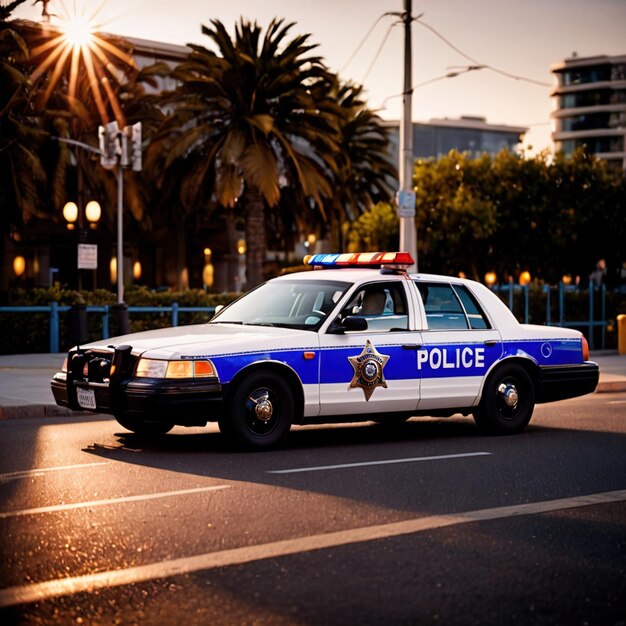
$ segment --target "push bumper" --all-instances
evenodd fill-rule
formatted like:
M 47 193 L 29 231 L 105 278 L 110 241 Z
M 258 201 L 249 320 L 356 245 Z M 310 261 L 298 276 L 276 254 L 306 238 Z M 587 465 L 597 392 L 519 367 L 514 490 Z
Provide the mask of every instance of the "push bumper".
M 104 383 L 74 380 L 64 372 L 58 372 L 51 381 L 51 389 L 57 404 L 73 410 L 138 417 L 149 417 L 151 421 L 165 420 L 184 425 L 204 424 L 208 421 L 216 420 L 221 415 L 223 404 L 223 388 L 217 379 L 188 380 L 132 379 Z M 91 390 L 95 401 L 95 409 L 79 404 L 78 389 Z
M 599 380 L 599 366 L 593 362 L 586 362 L 579 365 L 567 366 L 543 367 L 540 370 L 537 388 L 537 402 L 541 403 L 554 401 L 581 396 L 595 391 Z

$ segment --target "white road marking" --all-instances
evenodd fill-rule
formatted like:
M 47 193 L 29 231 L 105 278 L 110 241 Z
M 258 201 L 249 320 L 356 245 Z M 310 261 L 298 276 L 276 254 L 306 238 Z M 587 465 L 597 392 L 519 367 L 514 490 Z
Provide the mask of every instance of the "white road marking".
M 75 503 L 56 505 L 4 512 L 0 513 L 0 519 L 54 512 L 57 512 L 115 504 L 134 502 L 185 495 L 221 490 L 229 488 L 229 485 L 216 485 L 218 486 L 203 487 L 172 491 L 115 498 Z
M 371 466 L 391 464 L 407 463 L 451 459 L 490 455 L 493 453 L 485 452 L 474 452 L 469 453 L 444 455 L 421 457 L 394 459 L 366 462 L 361 462 L 342 464 L 297 468 L 278 470 L 271 470 L 266 473 L 279 474 L 285 474 L 311 472 L 340 469 Z
M 244 564 L 267 559 L 283 557 L 305 552 L 394 537 L 462 524 L 527 515 L 542 514 L 561 510 L 626 501 L 626 490 L 622 490 L 575 497 L 472 511 L 454 514 L 416 518 L 398 522 L 315 535 L 185 557 L 118 570 L 111 570 L 88 575 L 66 578 L 7 588 L 0 590 L 0 608 L 47 600 L 55 597 L 82 592 L 92 592 L 99 589 L 143 582 L 218 568 Z
M 58 471 L 64 471 L 89 467 L 105 465 L 110 462 L 94 462 L 92 463 L 87 463 L 61 466 L 57 466 L 20 471 L 0 474 L 0 483 L 12 480 L 24 478 L 38 477 L 42 476 L 46 473 Z

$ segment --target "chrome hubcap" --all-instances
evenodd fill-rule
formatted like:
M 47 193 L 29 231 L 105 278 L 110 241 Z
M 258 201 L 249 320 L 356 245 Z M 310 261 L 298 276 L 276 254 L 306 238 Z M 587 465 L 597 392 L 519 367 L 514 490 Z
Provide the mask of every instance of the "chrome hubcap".
M 270 420 L 273 414 L 273 406 L 269 398 L 269 394 L 268 394 L 258 399 L 251 398 L 255 405 L 254 409 L 255 415 L 260 421 L 266 422 Z
M 506 406 L 513 408 L 517 405 L 519 400 L 519 396 L 517 388 L 512 384 L 508 383 L 501 383 L 498 389 L 498 393 L 503 400 Z

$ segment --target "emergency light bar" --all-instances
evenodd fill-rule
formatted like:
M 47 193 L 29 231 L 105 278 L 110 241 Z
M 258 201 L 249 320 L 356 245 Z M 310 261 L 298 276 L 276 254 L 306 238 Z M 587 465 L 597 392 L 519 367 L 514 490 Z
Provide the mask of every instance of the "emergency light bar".
M 344 253 L 334 254 L 330 253 L 322 254 L 310 255 L 304 258 L 304 263 L 312 266 L 316 266 L 324 268 L 375 268 L 384 266 L 399 269 L 406 269 L 415 263 L 409 252 L 368 252 L 366 253 Z

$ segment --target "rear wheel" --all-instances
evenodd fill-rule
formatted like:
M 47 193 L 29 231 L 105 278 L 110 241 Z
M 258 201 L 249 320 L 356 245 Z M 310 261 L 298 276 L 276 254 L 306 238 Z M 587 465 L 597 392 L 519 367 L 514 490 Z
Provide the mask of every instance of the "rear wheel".
M 117 422 L 126 429 L 139 435 L 147 437 L 152 437 L 162 435 L 167 433 L 174 427 L 174 423 L 166 421 L 157 421 L 159 422 L 147 421 L 139 418 L 131 417 L 124 415 L 114 415 Z
M 479 407 L 474 413 L 474 419 L 481 430 L 495 434 L 513 434 L 522 431 L 527 425 L 531 419 L 535 403 L 535 391 L 533 382 L 529 374 L 522 366 L 515 364 L 504 364 L 495 370 L 485 385 Z
M 295 409 L 293 392 L 287 382 L 275 372 L 258 371 L 249 375 L 239 383 L 230 403 L 230 414 L 223 417 L 219 423 L 220 429 L 224 435 L 248 449 L 263 449 L 273 446 L 285 438 L 290 429 Z

